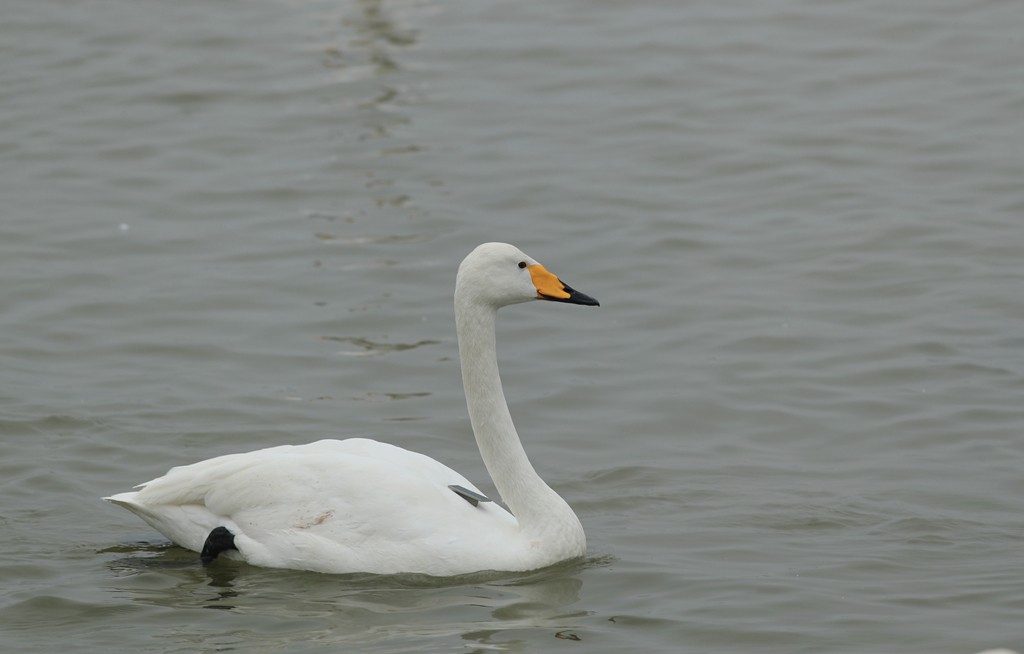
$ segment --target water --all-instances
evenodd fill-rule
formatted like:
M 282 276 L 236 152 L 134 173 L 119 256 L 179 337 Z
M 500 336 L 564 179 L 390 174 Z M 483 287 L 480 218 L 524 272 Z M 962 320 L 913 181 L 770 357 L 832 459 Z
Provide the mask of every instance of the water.
M 406 651 L 969 652 L 997 645 L 1024 647 L 1020 544 L 1024 529 L 1024 300 L 1024 5 L 993 0 L 690 3 L 322 2 L 11 1 L 0 24 L 0 478 L 0 643 L 11 652 Z M 588 532 L 591 559 L 539 573 L 440 584 L 413 578 L 337 577 L 219 564 L 206 571 L 131 515 L 98 500 L 188 462 L 219 454 L 331 436 L 370 436 L 429 453 L 492 491 L 470 437 L 460 385 L 450 302 L 455 266 L 474 245 L 490 239 L 514 242 L 603 305 L 599 310 L 536 304 L 502 311 L 498 352 L 513 414 L 539 472 L 575 506 Z

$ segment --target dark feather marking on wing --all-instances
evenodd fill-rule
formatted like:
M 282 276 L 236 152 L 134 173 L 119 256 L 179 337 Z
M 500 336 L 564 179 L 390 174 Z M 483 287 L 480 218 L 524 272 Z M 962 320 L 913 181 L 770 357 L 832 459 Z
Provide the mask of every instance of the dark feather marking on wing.
M 481 494 L 465 488 L 460 485 L 450 485 L 447 487 L 475 507 L 481 502 L 490 502 L 493 501 Z

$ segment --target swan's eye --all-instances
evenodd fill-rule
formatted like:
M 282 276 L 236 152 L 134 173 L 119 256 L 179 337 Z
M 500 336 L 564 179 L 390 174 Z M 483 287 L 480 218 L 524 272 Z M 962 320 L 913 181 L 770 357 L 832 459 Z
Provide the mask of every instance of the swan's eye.
M 524 269 L 527 268 L 527 264 L 525 261 L 521 261 L 517 264 L 520 269 Z

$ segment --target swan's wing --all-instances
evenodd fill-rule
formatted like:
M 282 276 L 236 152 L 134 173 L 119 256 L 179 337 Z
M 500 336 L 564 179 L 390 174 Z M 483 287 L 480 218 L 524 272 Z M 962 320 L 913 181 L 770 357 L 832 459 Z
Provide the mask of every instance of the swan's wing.
M 444 567 L 448 558 L 473 558 L 472 551 L 498 547 L 516 525 L 513 517 L 495 504 L 472 506 L 448 488 L 455 484 L 479 494 L 479 490 L 461 475 L 427 456 L 364 438 L 341 441 L 321 441 L 302 446 L 283 446 L 242 454 L 224 456 L 173 469 L 164 476 L 142 485 L 142 490 L 108 498 L 134 512 L 177 543 L 198 552 L 211 528 L 225 525 L 234 535 L 241 557 L 258 565 L 332 571 L 362 571 L 399 572 L 431 565 Z

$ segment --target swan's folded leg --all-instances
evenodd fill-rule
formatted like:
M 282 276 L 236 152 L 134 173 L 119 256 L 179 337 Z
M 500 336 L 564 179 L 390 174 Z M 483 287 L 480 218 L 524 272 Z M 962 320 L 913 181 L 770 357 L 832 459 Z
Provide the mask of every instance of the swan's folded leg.
M 201 553 L 201 560 L 203 564 L 208 564 L 215 560 L 220 553 L 229 550 L 237 550 L 234 541 L 234 536 L 229 530 L 222 526 L 218 526 L 211 531 L 205 541 Z

